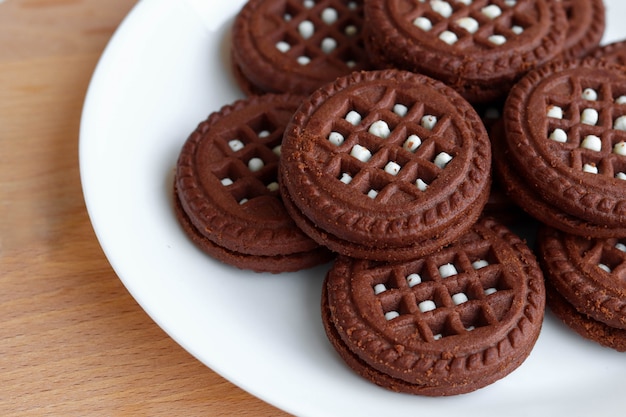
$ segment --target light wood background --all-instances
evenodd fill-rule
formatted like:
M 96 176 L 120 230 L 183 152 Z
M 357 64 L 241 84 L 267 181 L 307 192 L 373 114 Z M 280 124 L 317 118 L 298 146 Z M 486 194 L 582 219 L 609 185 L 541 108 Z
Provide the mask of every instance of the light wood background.
M 279 416 L 283 413 L 237 388 L 194 359 L 154 324 L 127 292 L 109 265 L 100 248 L 89 221 L 81 192 L 78 164 L 78 132 L 83 100 L 93 70 L 106 43 L 120 22 L 137 1 L 130 0 L 0 0 L 0 416 L 124 416 Z

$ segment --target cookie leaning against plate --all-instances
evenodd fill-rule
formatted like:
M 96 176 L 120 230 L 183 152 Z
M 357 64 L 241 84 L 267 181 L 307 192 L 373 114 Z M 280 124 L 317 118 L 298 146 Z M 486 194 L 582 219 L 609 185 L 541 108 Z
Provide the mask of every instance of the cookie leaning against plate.
M 279 175 L 284 204 L 298 225 L 313 239 L 339 253 L 358 258 L 385 260 L 405 260 L 434 251 L 449 243 L 468 230 L 478 217 L 488 197 L 490 182 L 491 150 L 485 128 L 475 110 L 456 92 L 442 83 L 425 76 L 397 70 L 354 73 L 318 90 L 300 106 L 285 131 Z
M 542 273 L 533 254 L 523 240 L 493 219 L 483 218 L 453 244 L 434 254 L 405 262 L 385 263 L 339 257 L 328 273 L 324 283 L 322 301 L 322 318 L 329 341 L 348 365 L 363 377 L 390 390 L 422 395 L 435 396 L 462 394 L 482 388 L 506 376 L 521 365 L 533 349 L 542 325 L 545 303 L 545 291 Z
M 278 272 L 293 271 L 313 266 L 329 260 L 330 252 L 319 246 L 298 229 L 285 210 L 278 191 L 277 170 L 284 127 L 302 100 L 301 96 L 283 95 L 267 95 L 237 101 L 212 114 L 196 128 L 183 145 L 177 163 L 174 188 L 176 214 L 184 230 L 198 247 L 217 259 L 240 268 L 264 272 Z
M 508 1 L 504 0 L 458 1 L 371 0 L 366 2 L 364 12 L 366 21 L 365 46 L 373 63 L 380 67 L 394 67 L 425 74 L 451 85 L 472 103 L 487 102 L 505 97 L 513 83 L 529 70 L 548 61 L 562 52 L 568 28 L 567 18 L 561 1 L 548 0 L 528 0 Z
M 324 0 L 320 1 L 266 0 L 249 0 L 236 16 L 232 31 L 231 57 L 237 81 L 242 89 L 248 94 L 268 92 L 308 94 L 317 88 L 355 70 L 367 69 L 370 65 L 362 43 L 363 0 Z
M 537 240 L 538 255 L 544 272 L 548 294 L 548 304 L 557 317 L 585 338 L 620 351 L 626 351 L 626 239 L 611 238 L 607 239 L 589 239 L 565 233 L 549 227 L 542 227 Z
M 553 227 L 591 237 L 623 234 L 626 229 L 626 103 L 626 73 L 619 68 L 596 60 L 585 60 L 581 62 L 553 62 L 531 72 L 515 85 L 508 97 L 504 108 L 505 142 L 503 153 L 507 159 L 499 161 L 513 172 L 519 183 L 537 197 L 537 201 L 556 216 L 562 212 L 570 219 L 577 219 L 587 224 L 581 232 L 557 221 L 549 224 Z M 518 203 L 532 211 L 533 200 L 519 200 Z

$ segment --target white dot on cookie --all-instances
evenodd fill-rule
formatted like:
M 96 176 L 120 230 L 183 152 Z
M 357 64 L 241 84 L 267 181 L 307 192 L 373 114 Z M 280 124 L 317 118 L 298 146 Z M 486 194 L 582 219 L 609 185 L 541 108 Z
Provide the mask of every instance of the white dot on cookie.
M 445 168 L 452 160 L 453 158 L 452 156 L 445 152 L 441 152 L 436 156 L 434 160 L 434 164 L 441 169 Z
M 601 140 L 598 136 L 592 135 L 587 135 L 583 140 L 581 144 L 581 148 L 583 148 L 591 150 L 596 152 L 600 152 L 602 148 L 602 144 Z
M 387 289 L 385 285 L 383 284 L 378 284 L 374 286 L 374 293 L 377 295 L 382 293 L 386 291 Z
M 582 93 L 581 96 L 582 99 L 590 101 L 596 101 L 598 97 L 597 93 L 594 89 L 590 88 L 585 88 Z
M 458 274 L 458 272 L 456 268 L 453 264 L 449 263 L 442 265 L 438 268 L 440 276 L 443 278 L 447 278 L 454 275 Z
M 353 125 L 355 126 L 359 124 L 362 120 L 362 116 L 357 112 L 353 110 L 346 114 L 345 119 L 347 121 Z
M 424 313 L 425 312 L 431 311 L 436 309 L 436 304 L 431 300 L 428 300 L 420 302 L 418 306 L 420 311 Z
M 557 128 L 550 134 L 549 139 L 550 139 L 557 142 L 563 143 L 567 142 L 568 138 L 567 134 L 563 129 Z
M 228 144 L 230 148 L 233 152 L 236 152 L 244 148 L 244 144 L 241 140 L 237 139 L 233 139 L 228 142 Z
M 583 172 L 593 174 L 598 174 L 599 171 L 597 166 L 594 164 L 585 163 L 583 166 Z
M 436 125 L 438 121 L 437 117 L 433 115 L 426 115 L 421 118 L 420 123 L 421 126 L 429 130 L 432 130 Z
M 561 107 L 554 105 L 549 105 L 547 109 L 547 114 L 546 112 L 547 117 L 558 119 L 562 119 L 563 117 L 563 111 Z
M 264 164 L 263 160 L 257 157 L 253 157 L 255 158 L 251 158 L 248 162 L 248 167 L 250 171 L 255 172 L 259 171 L 263 168 L 265 164 Z
M 385 317 L 387 321 L 392 320 L 395 318 L 399 317 L 399 313 L 395 311 L 391 311 L 386 313 L 385 312 Z
M 455 44 L 458 40 L 458 36 L 453 32 L 446 30 L 439 35 L 439 39 L 448 44 L 451 45 Z
M 344 137 L 341 133 L 334 131 L 329 134 L 328 138 L 329 142 L 336 146 L 340 145 L 344 142 L 345 138 Z
M 419 136 L 413 134 L 409 136 L 406 140 L 403 145 L 403 148 L 411 152 L 414 152 L 421 146 L 422 142 Z
M 367 162 L 372 156 L 371 152 L 366 148 L 361 145 L 357 144 L 355 144 L 350 153 L 351 156 L 362 162 Z
M 374 135 L 384 139 L 389 137 L 391 131 L 388 125 L 385 121 L 379 120 L 378 120 L 371 125 L 368 131 L 370 133 Z
M 314 23 L 308 20 L 303 20 L 298 26 L 298 30 L 300 34 L 304 39 L 308 39 L 309 38 L 314 34 L 315 30 Z
M 598 121 L 599 117 L 599 112 L 595 109 L 589 108 L 585 108 L 581 114 L 581 123 L 589 125 L 596 125 Z
M 416 273 L 412 273 L 406 277 L 407 282 L 409 286 L 409 287 L 413 287 L 421 283 L 422 281 L 422 279 L 420 275 Z
M 448 2 L 440 0 L 432 0 L 430 3 L 432 10 L 440 15 L 445 18 L 449 18 L 452 14 L 453 12 L 453 8 Z
M 455 305 L 463 304 L 464 303 L 468 301 L 468 298 L 466 294 L 464 293 L 459 293 L 452 295 L 452 300 Z
M 322 11 L 321 16 L 322 21 L 327 24 L 330 25 L 336 22 L 338 18 L 338 13 L 336 9 L 329 7 Z
M 396 176 L 399 172 L 401 168 L 401 166 L 395 162 L 391 161 L 389 161 L 385 166 L 384 171 L 392 175 Z
M 432 23 L 428 18 L 424 17 L 418 17 L 413 21 L 413 25 L 423 30 L 424 31 L 430 31 L 432 28 Z
M 327 37 L 322 40 L 321 45 L 321 49 L 324 53 L 328 54 L 335 50 L 336 49 L 338 44 L 336 40 L 333 38 Z
M 473 18 L 469 17 L 465 17 L 458 19 L 456 22 L 457 25 L 464 29 L 468 32 L 473 34 L 474 33 L 479 29 L 479 25 L 478 21 Z

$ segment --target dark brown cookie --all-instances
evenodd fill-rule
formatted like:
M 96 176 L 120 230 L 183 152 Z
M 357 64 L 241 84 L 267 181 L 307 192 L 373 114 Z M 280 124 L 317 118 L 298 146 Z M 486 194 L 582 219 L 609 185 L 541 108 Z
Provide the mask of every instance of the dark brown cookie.
M 562 2 L 549 0 L 433 1 L 393 0 L 372 0 L 365 3 L 366 34 L 365 44 L 372 62 L 381 67 L 395 67 L 425 74 L 441 80 L 453 87 L 471 102 L 487 102 L 506 96 L 513 83 L 529 70 L 546 62 L 562 52 L 566 38 L 568 25 Z
M 607 239 L 589 239 L 561 232 L 553 228 L 543 227 L 540 231 L 537 241 L 539 254 L 546 277 L 554 288 L 579 312 L 611 327 L 626 329 L 626 239 L 611 238 Z
M 363 0 L 324 0 L 320 1 L 270 0 L 251 0 L 246 3 L 237 16 L 232 31 L 231 55 L 237 80 L 243 91 L 249 94 L 257 94 L 261 92 L 309 94 L 322 85 L 350 72 L 369 68 L 369 62 L 362 42 Z
M 212 114 L 196 128 L 184 144 L 178 159 L 174 184 L 177 216 L 186 233 L 204 251 L 222 261 L 240 268 L 271 272 L 295 271 L 330 260 L 330 253 L 300 231 L 285 210 L 278 191 L 277 172 L 282 137 L 285 126 L 302 100 L 301 96 L 283 95 L 266 95 L 237 101 Z
M 504 110 L 505 142 L 495 163 L 504 178 L 508 176 L 507 184 L 511 197 L 516 192 L 534 196 L 530 199 L 517 198 L 516 202 L 530 213 L 535 213 L 542 220 L 562 230 L 591 237 L 622 234 L 626 227 L 626 180 L 626 129 L 626 105 L 621 103 L 626 94 L 626 74 L 617 67 L 595 60 L 586 60 L 582 62 L 553 62 L 531 72 L 515 85 L 507 99 Z M 585 225 L 577 231 L 577 223 Z
M 491 148 L 483 124 L 473 108 L 462 97 L 442 83 L 425 76 L 396 70 L 354 73 L 320 89 L 304 102 L 285 131 L 280 168 L 281 191 L 285 205 L 298 225 L 315 240 L 342 254 L 360 258 L 386 260 L 405 260 L 437 250 L 468 230 L 480 214 L 488 196 L 490 181 Z
M 587 339 L 609 348 L 622 352 L 626 352 L 626 330 L 614 328 L 593 319 L 586 315 L 580 313 L 562 296 L 553 288 L 550 282 L 546 282 L 546 295 L 547 305 L 556 317 L 581 336 Z
M 565 58 L 581 58 L 585 56 L 599 45 L 604 33 L 606 23 L 604 2 L 601 0 L 561 0 L 567 14 L 568 26 L 568 30 L 565 42 L 563 54 Z
M 543 275 L 531 251 L 519 237 L 493 219 L 484 218 L 453 244 L 432 255 L 401 263 L 385 263 L 339 257 L 326 277 L 322 302 L 322 316 L 328 338 L 348 365 L 365 378 L 388 389 L 422 395 L 437 396 L 467 393 L 486 386 L 504 377 L 521 365 L 531 352 L 541 329 L 545 304 L 545 293 Z

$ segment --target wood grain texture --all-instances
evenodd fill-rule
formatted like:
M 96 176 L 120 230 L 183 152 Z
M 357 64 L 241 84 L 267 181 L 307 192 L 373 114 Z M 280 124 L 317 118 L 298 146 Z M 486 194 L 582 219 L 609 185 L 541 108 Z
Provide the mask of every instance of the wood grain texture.
M 216 416 L 225 415 L 276 416 L 285 414 L 231 384 L 193 358 L 172 340 L 149 318 L 128 293 L 109 265 L 100 248 L 89 221 L 82 197 L 78 165 L 78 132 L 83 101 L 92 72 L 109 38 L 136 0 L 6 0 L 0 4 L 0 384 L 0 416 L 55 415 L 63 416 L 120 415 L 145 416 Z

